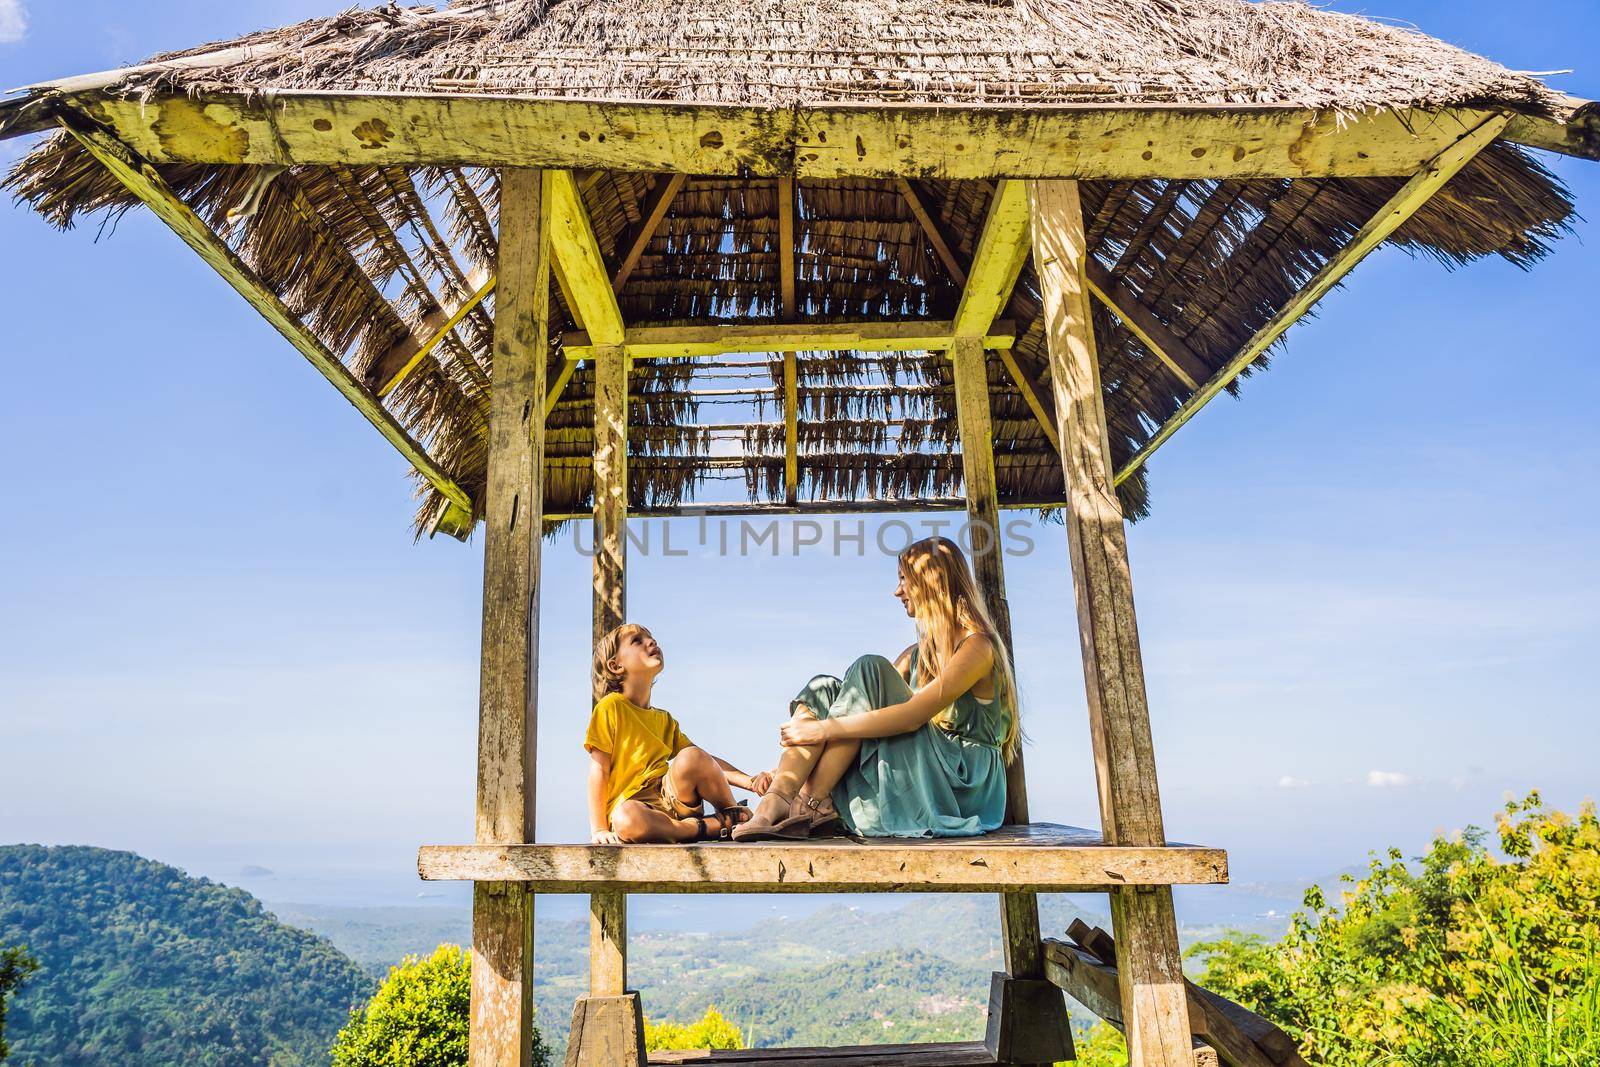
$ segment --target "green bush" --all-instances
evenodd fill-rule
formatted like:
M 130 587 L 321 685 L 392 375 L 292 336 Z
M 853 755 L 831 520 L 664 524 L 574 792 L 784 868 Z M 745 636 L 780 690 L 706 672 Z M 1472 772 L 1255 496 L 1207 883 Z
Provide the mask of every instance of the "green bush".
M 706 1049 L 734 1050 L 746 1047 L 740 1030 L 726 1019 L 715 1006 L 710 1006 L 703 1017 L 695 1024 L 685 1025 L 666 1021 L 657 1023 L 645 1022 L 645 1039 L 647 1051 Z
M 428 959 L 410 956 L 394 967 L 366 1006 L 354 1010 L 331 1050 L 331 1067 L 465 1067 L 468 1061 L 470 986 L 470 954 L 456 945 L 441 945 Z M 550 1055 L 536 1029 L 533 1038 L 533 1065 L 545 1067 Z
M 1562 1067 L 1600 1063 L 1600 822 L 1593 804 L 1584 804 L 1576 817 L 1545 809 L 1537 792 L 1497 815 L 1498 856 L 1490 851 L 1488 834 L 1473 827 L 1455 838 L 1440 838 L 1412 865 L 1395 850 L 1373 860 L 1366 877 L 1350 882 L 1336 905 L 1314 886 L 1281 943 L 1234 935 L 1190 949 L 1204 961 L 1200 983 L 1273 1019 L 1298 1039 L 1309 1060 L 1333 1067 Z
M 9 1047 L 4 1037 L 7 998 L 14 995 L 21 987 L 39 968 L 39 963 L 22 946 L 0 947 L 0 1061 L 4 1061 L 10 1052 Z

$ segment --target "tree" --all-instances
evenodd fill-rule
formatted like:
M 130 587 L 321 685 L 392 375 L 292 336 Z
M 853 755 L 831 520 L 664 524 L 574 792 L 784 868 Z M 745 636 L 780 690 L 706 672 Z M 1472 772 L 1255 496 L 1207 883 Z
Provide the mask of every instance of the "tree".
M 39 962 L 22 946 L 0 947 L 0 1061 L 4 1061 L 10 1052 L 4 1036 L 7 998 L 15 995 L 22 986 L 39 968 Z
M 468 1061 L 470 986 L 470 954 L 456 945 L 441 945 L 428 959 L 409 955 L 394 967 L 368 1003 L 352 1012 L 348 1024 L 341 1030 L 331 1052 L 331 1067 L 465 1067 Z M 535 1067 L 546 1067 L 550 1053 L 536 1029 L 533 1039 L 532 1061 Z
M 1600 1062 L 1600 821 L 1591 802 L 1574 817 L 1547 809 L 1536 792 L 1508 804 L 1497 817 L 1498 856 L 1489 850 L 1489 834 L 1472 827 L 1456 837 L 1436 839 L 1427 853 L 1409 865 L 1396 849 L 1373 859 L 1366 877 L 1349 883 L 1336 905 L 1313 885 L 1284 939 L 1275 945 L 1236 935 L 1192 947 L 1189 953 L 1205 960 L 1200 983 L 1267 1016 L 1296 1036 L 1310 1059 L 1330 1066 L 1387 1064 L 1402 1067 L 1556 1067 Z
M 705 1014 L 697 1023 L 686 1025 L 671 1022 L 645 1023 L 645 1038 L 647 1051 L 702 1049 L 737 1050 L 745 1047 L 741 1031 L 726 1019 L 715 1006 L 709 1006 Z

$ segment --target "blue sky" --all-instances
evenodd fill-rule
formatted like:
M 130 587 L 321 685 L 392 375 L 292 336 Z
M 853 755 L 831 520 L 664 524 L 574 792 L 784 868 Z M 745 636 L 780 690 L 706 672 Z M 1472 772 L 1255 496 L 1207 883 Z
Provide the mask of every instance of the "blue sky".
M 0 528 L 0 841 L 80 842 L 131 849 L 280 898 L 412 899 L 415 845 L 471 838 L 480 543 L 410 542 L 410 497 L 399 458 L 293 351 L 157 222 L 135 213 L 99 242 L 93 226 L 59 235 L 22 208 L 0 207 L 0 301 L 7 326 L 0 417 L 11 441 L 12 519 Z M 1294 332 L 1273 370 L 1194 419 L 1153 462 L 1154 515 L 1132 530 L 1133 561 L 1166 812 L 1172 837 L 1228 847 L 1240 880 L 1316 878 L 1391 843 L 1415 851 L 1436 831 L 1488 820 L 1505 793 L 1539 786 L 1560 806 L 1596 793 L 1600 729 L 1591 671 L 1600 632 L 1600 497 L 1592 399 L 1600 379 L 1589 322 L 1600 268 L 1600 235 L 1586 222 L 1530 275 L 1493 261 L 1454 272 L 1386 250 Z M 702 744 L 748 767 L 770 763 L 782 702 L 805 676 L 908 643 L 889 559 L 808 552 L 796 558 L 635 558 L 630 613 L 656 630 L 670 661 L 656 696 Z M 1035 817 L 1081 824 L 1097 819 L 1064 535 L 1048 525 L 1008 568 Z M 0 0 L 0 79 L 6 86 L 138 60 L 148 53 L 330 11 L 326 2 Z M 551 840 L 583 834 L 580 737 L 587 714 L 588 562 L 567 539 L 545 546 L 539 832 Z M 1553 82 L 1589 99 L 1600 95 L 1600 10 L 1585 0 L 1531 4 L 1386 0 L 1333 6 L 1405 21 L 1522 70 L 1580 69 Z M 1585 212 L 1600 213 L 1600 167 L 1554 160 Z

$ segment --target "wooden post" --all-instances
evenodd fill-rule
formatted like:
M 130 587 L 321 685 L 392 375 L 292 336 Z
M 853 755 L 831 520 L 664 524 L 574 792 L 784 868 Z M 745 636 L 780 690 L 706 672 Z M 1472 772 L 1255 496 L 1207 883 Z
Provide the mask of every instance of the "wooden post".
M 547 177 L 539 170 L 506 168 L 503 172 L 498 271 L 500 280 L 494 339 L 485 520 L 484 575 L 476 834 L 479 844 L 531 843 L 535 827 L 536 705 L 539 549 L 542 530 L 543 414 L 548 340 L 548 282 Z M 470 1059 L 471 1067 L 526 1067 L 531 1057 L 533 897 L 515 883 L 474 883 Z
M 626 528 L 628 504 L 626 484 L 628 436 L 628 359 L 621 346 L 598 346 L 593 359 L 594 403 L 594 439 L 593 470 L 594 482 L 593 637 L 595 641 L 624 621 L 626 610 Z
M 1003 571 L 1003 548 L 993 452 L 993 439 L 986 357 L 981 337 L 955 337 L 950 349 L 975 578 L 999 629 L 1008 654 L 1013 645 Z M 1045 978 L 1036 894 L 1027 891 L 1001 895 L 1001 923 L 1007 973 L 1012 979 L 1033 982 Z M 1030 1007 L 1049 1014 L 1048 1018 L 1022 1018 L 1019 1025 L 1044 1033 L 1067 1032 L 1064 1006 L 1057 1000 L 1030 998 L 1020 1001 L 1017 1010 L 1025 1015 Z M 1026 824 L 1029 820 L 1023 761 L 1020 754 L 1007 768 L 1007 823 Z M 1060 1055 L 1070 1055 L 1070 1038 Z
M 626 894 L 617 890 L 596 890 L 590 897 L 590 967 L 589 990 L 591 996 L 613 997 L 625 994 L 627 983 L 627 941 Z
M 1105 841 L 1117 845 L 1161 845 L 1165 841 L 1137 629 L 1123 516 L 1114 489 L 1085 274 L 1086 246 L 1077 182 L 1055 179 L 1028 183 L 1034 260 L 1040 283 L 1068 505 L 1065 509 Z M 1192 1062 L 1191 1035 L 1170 887 L 1114 889 L 1111 902 L 1120 961 L 1119 978 L 1131 1067 L 1174 1067 Z

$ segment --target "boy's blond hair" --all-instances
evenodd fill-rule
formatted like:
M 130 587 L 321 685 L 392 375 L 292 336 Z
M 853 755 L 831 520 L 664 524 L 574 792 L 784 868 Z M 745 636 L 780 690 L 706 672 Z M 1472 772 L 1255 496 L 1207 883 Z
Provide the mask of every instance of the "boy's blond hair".
M 621 691 L 624 677 L 622 673 L 614 671 L 609 667 L 609 661 L 616 657 L 623 639 L 631 633 L 643 630 L 641 625 L 630 623 L 623 623 L 603 636 L 595 646 L 592 671 L 593 696 L 596 703 L 609 694 Z

